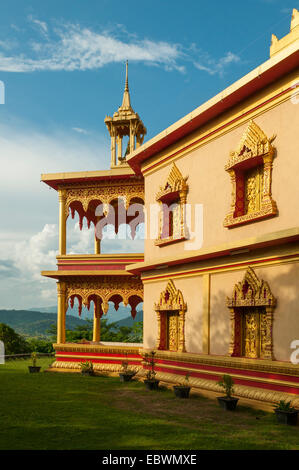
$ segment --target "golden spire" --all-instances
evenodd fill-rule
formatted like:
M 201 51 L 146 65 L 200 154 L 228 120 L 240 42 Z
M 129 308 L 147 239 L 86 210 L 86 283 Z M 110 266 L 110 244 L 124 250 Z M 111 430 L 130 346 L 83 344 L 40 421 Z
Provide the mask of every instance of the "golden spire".
M 130 96 L 129 92 L 128 79 L 128 59 L 126 62 L 126 76 L 125 87 L 122 104 L 120 108 L 121 109 L 131 109 Z
M 111 169 L 119 165 L 127 165 L 126 160 L 127 155 L 134 151 L 134 149 L 142 144 L 146 133 L 146 129 L 138 114 L 134 112 L 131 106 L 128 81 L 128 61 L 126 61 L 126 72 L 125 87 L 123 97 L 122 104 L 112 116 L 106 116 L 105 123 L 111 136 Z M 127 147 L 124 153 L 123 151 L 122 145 L 124 137 L 128 137 Z

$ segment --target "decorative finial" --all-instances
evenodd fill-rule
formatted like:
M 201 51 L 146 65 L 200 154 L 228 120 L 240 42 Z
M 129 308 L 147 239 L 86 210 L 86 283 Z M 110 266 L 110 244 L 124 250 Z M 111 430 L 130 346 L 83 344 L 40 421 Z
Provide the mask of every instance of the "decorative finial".
M 127 110 L 131 109 L 130 96 L 129 92 L 128 79 L 128 59 L 126 62 L 126 76 L 125 87 L 122 104 L 120 108 L 120 109 Z
M 129 91 L 128 80 L 128 59 L 126 62 L 126 76 L 125 87 L 125 91 Z
M 291 25 L 290 30 L 292 31 L 293 29 L 299 25 L 299 12 L 295 7 L 292 12 Z

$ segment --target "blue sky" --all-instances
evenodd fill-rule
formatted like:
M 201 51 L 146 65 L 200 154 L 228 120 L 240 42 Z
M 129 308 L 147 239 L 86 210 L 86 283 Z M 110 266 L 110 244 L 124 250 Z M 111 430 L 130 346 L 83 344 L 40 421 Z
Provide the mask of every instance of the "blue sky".
M 120 106 L 124 84 L 124 62 L 129 59 L 129 83 L 133 108 L 141 117 L 148 130 L 146 138 L 150 138 L 201 104 L 269 58 L 269 50 L 272 32 L 280 38 L 289 31 L 292 7 L 299 8 L 298 0 L 201 1 L 153 0 L 148 2 L 93 0 L 54 0 L 48 1 L 2 0 L 0 16 L 0 79 L 5 83 L 5 104 L 0 105 L 0 154 L 1 164 L 0 185 L 0 308 L 55 305 L 55 282 L 40 279 L 39 270 L 45 268 L 54 269 L 57 246 L 57 195 L 39 182 L 40 174 L 46 172 L 105 169 L 109 167 L 109 138 L 104 122 L 105 116 L 114 112 Z M 70 240 L 69 249 L 74 252 L 89 251 L 91 242 L 90 232 L 79 233 L 76 223 L 69 226 Z M 133 245 L 129 242 L 108 241 L 103 245 L 106 252 L 115 247 L 120 250 L 139 251 L 142 247 L 142 240 Z

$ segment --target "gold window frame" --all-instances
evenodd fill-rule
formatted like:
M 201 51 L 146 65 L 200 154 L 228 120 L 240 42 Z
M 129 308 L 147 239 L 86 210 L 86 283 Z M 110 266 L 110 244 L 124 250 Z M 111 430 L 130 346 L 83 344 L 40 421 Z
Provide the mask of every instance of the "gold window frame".
M 158 227 L 158 237 L 155 241 L 155 245 L 162 246 L 181 241 L 187 239 L 187 230 L 185 220 L 186 215 L 185 212 L 185 206 L 187 198 L 188 186 L 186 182 L 188 177 L 183 177 L 177 166 L 173 162 L 171 170 L 165 183 L 160 187 L 159 191 L 156 195 L 156 201 L 160 204 L 160 209 Z M 172 233 L 165 237 L 164 235 L 165 217 L 165 204 L 168 207 L 174 203 L 178 204 L 177 216 L 178 214 L 178 220 L 173 219 L 173 228 Z M 167 210 L 168 218 L 170 213 L 168 208 Z M 171 211 L 173 217 L 174 212 Z
M 187 310 L 187 306 L 185 302 L 181 291 L 176 288 L 172 280 L 169 280 L 165 290 L 160 293 L 159 302 L 154 304 L 154 309 L 157 315 L 158 325 L 158 332 L 156 348 L 159 350 L 166 350 L 166 341 L 167 343 L 166 334 L 166 313 L 172 311 L 178 311 L 178 352 L 185 352 L 185 313 Z
M 275 136 L 268 138 L 256 123 L 251 119 L 243 136 L 237 150 L 230 153 L 230 158 L 228 162 L 225 166 L 225 170 L 229 173 L 231 179 L 232 189 L 232 196 L 230 209 L 224 220 L 224 226 L 229 228 L 275 216 L 278 212 L 276 203 L 272 198 L 272 174 L 273 160 L 275 153 L 275 149 L 272 145 Z M 262 183 L 261 192 L 258 197 L 260 198 L 259 209 L 245 213 L 245 179 L 247 171 L 261 166 L 262 176 Z
M 259 279 L 253 269 L 249 266 L 242 281 L 237 283 L 234 287 L 233 292 L 231 297 L 227 297 L 226 304 L 230 312 L 231 332 L 231 338 L 229 350 L 229 356 L 236 357 L 242 357 L 242 342 L 243 338 L 242 325 L 242 310 L 244 313 L 247 309 L 258 308 L 263 308 L 265 311 L 265 334 L 262 339 L 263 343 L 263 354 L 259 357 L 262 359 L 274 360 L 273 351 L 273 312 L 276 306 L 276 299 L 273 295 L 267 282 Z

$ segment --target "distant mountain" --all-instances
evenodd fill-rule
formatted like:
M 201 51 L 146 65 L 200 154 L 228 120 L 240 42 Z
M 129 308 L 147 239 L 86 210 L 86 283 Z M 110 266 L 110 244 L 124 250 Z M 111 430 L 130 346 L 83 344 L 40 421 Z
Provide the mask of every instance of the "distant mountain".
M 53 324 L 56 325 L 57 321 L 57 315 L 54 313 L 47 313 L 22 310 L 0 310 L 0 323 L 4 323 L 13 328 L 17 333 L 29 336 L 48 336 L 47 332 Z M 79 318 L 76 318 L 70 315 L 66 315 L 66 328 L 71 330 L 75 329 L 77 325 L 87 325 L 86 321 Z
M 125 307 L 121 304 L 116 312 L 113 302 L 109 302 L 109 310 L 107 314 L 102 317 L 107 319 L 108 323 L 117 322 L 131 318 L 131 310 L 130 306 Z M 30 308 L 29 310 L 32 311 L 48 313 L 57 313 L 57 306 L 49 307 Z M 86 307 L 82 306 L 81 319 L 93 319 L 93 303 L 89 312 Z M 78 306 L 75 305 L 73 309 L 68 308 L 67 314 L 75 317 L 80 319 L 78 312 Z M 140 304 L 138 310 L 142 312 L 142 304 Z
M 47 332 L 53 324 L 56 325 L 57 321 L 57 314 L 38 311 L 26 310 L 0 310 L 0 323 L 4 323 L 10 326 L 18 333 L 27 336 L 49 336 Z M 128 317 L 128 311 L 123 307 L 122 318 L 118 321 L 111 313 L 109 317 L 110 323 L 115 322 L 122 326 L 131 326 L 138 321 L 142 321 L 143 317 L 143 313 L 140 309 L 137 313 L 134 321 L 129 313 Z M 66 329 L 73 330 L 79 325 L 83 326 L 87 324 L 86 320 L 80 318 L 77 311 L 76 317 L 68 311 L 66 318 Z M 104 319 L 108 317 L 108 314 L 101 317 Z
M 134 323 L 141 321 L 143 321 L 143 311 L 137 311 L 135 318 L 134 320 L 131 316 L 117 322 L 118 326 L 127 326 L 132 327 Z

